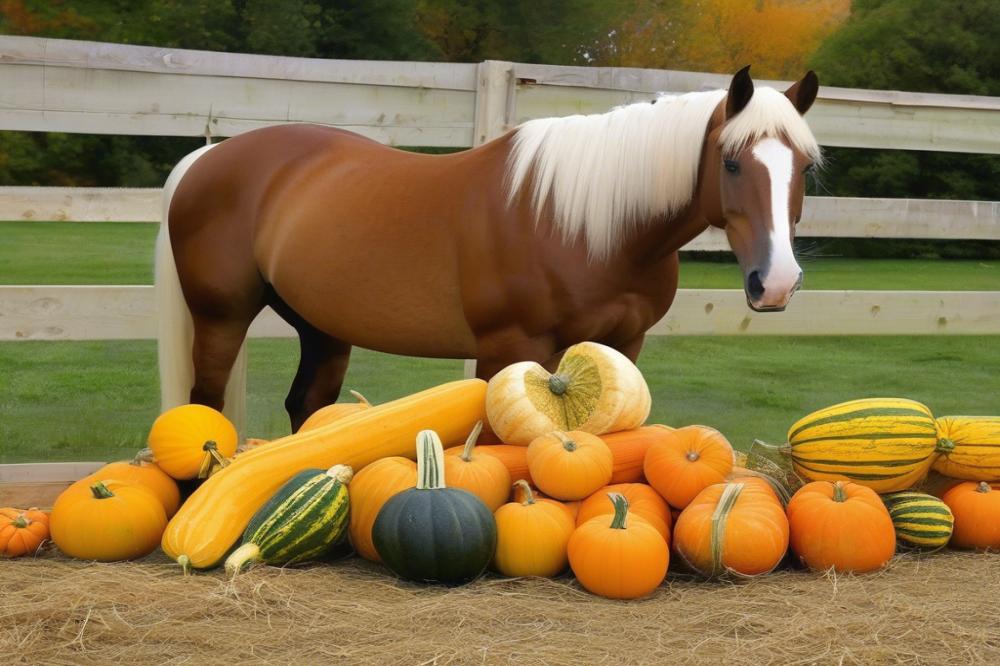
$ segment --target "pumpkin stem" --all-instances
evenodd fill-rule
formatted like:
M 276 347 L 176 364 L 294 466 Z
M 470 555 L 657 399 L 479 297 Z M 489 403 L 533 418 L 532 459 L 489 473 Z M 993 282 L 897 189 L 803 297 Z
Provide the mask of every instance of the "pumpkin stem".
M 715 577 L 723 574 L 727 570 L 722 562 L 725 538 L 725 531 L 728 518 L 744 487 L 744 483 L 727 483 L 712 515 L 711 539 L 710 544 L 712 559 L 712 569 L 711 576 Z
M 940 438 L 937 443 L 936 448 L 936 452 L 942 454 L 947 454 L 953 452 L 955 448 L 954 442 L 950 439 L 946 438 Z
M 981 481 L 976 488 L 976 492 L 983 493 L 987 493 L 991 492 L 992 488 L 991 488 L 990 484 L 985 481 Z
M 423 430 L 418 433 L 416 440 L 418 471 L 417 469 L 417 483 L 416 488 L 430 490 L 445 488 L 443 448 L 441 441 L 437 433 L 432 430 Z
M 844 502 L 847 500 L 847 496 L 844 490 L 843 484 L 840 480 L 834 483 L 833 500 L 837 502 Z
M 25 514 L 22 513 L 12 520 L 10 524 L 16 528 L 21 529 L 27 528 L 32 521 L 29 520 Z
M 560 431 L 556 431 L 553 433 L 562 443 L 563 447 L 566 451 L 571 452 L 575 451 L 578 447 L 578 445 L 564 433 Z
M 686 459 L 691 462 L 694 462 L 700 459 L 700 454 L 695 451 L 689 451 L 686 455 Z
M 520 488 L 524 493 L 525 497 L 522 503 L 525 506 L 534 504 L 536 501 L 530 486 L 525 479 L 516 480 L 513 485 L 514 488 Z
M 232 552 L 225 562 L 225 572 L 231 576 L 235 576 L 246 565 L 260 560 L 260 550 L 259 546 L 251 542 L 242 545 Z
M 349 393 L 353 397 L 360 403 L 370 407 L 372 406 L 369 400 L 359 392 L 354 390 L 350 390 Z
M 107 487 L 103 481 L 98 481 L 91 485 L 90 488 L 95 499 L 104 499 L 111 498 L 115 496 Z
M 184 576 L 190 575 L 191 571 L 191 566 L 189 557 L 183 554 L 178 556 L 176 561 L 182 568 L 182 572 Z
M 472 462 L 472 452 L 483 429 L 483 424 L 481 420 L 476 423 L 466 441 L 462 453 L 459 457 L 466 462 Z
M 140 466 L 144 463 L 153 463 L 155 460 L 151 449 L 147 447 L 137 451 L 130 463 L 131 465 Z
M 326 470 L 326 475 L 336 480 L 345 485 L 350 482 L 354 475 L 353 468 L 347 465 L 335 465 Z
M 198 478 L 203 479 L 207 478 L 210 474 L 213 464 L 218 464 L 222 469 L 229 465 L 229 461 L 218 450 L 216 441 L 211 440 L 207 440 L 202 447 L 206 454 L 199 469 Z
M 607 493 L 614 506 L 615 512 L 610 527 L 613 529 L 627 529 L 627 517 L 629 505 L 627 498 L 620 493 Z
M 563 375 L 557 374 L 552 374 L 548 380 L 548 385 L 551 392 L 555 395 L 560 396 L 566 393 L 569 387 L 569 378 Z

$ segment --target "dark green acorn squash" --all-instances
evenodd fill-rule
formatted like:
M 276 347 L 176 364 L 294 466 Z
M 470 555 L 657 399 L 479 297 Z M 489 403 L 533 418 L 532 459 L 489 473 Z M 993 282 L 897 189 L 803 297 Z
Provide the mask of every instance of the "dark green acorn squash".
M 496 523 L 493 515 L 479 498 L 464 490 L 445 487 L 442 443 L 435 432 L 426 429 L 417 435 L 418 475 L 417 486 L 393 496 L 381 509 L 372 528 L 373 543 L 384 564 L 402 578 L 414 581 L 453 584 L 466 583 L 480 576 L 492 559 L 496 546 Z

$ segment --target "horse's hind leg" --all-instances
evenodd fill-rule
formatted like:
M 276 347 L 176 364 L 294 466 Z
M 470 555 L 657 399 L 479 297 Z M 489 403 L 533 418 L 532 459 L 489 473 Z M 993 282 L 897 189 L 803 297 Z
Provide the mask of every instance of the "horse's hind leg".
M 223 316 L 192 312 L 194 331 L 193 360 L 195 373 L 195 381 L 190 394 L 190 402 L 207 405 L 219 410 L 223 409 L 226 386 L 234 363 L 246 336 L 247 330 L 260 308 L 255 313 L 244 313 L 240 316 Z

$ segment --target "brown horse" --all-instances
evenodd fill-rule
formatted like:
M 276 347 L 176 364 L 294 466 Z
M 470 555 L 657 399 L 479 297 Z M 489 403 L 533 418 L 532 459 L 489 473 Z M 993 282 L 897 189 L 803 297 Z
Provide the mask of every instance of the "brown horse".
M 678 286 L 678 249 L 711 225 L 724 228 L 744 273 L 748 304 L 756 310 L 782 310 L 802 279 L 792 252 L 793 229 L 801 214 L 805 171 L 821 158 L 818 147 L 802 116 L 814 101 L 819 83 L 812 71 L 783 94 L 769 88 L 754 88 L 746 67 L 733 77 L 729 90 L 689 93 L 621 107 L 604 114 L 533 120 L 478 148 L 450 155 L 424 155 L 395 150 L 347 131 L 312 125 L 277 126 L 249 132 L 191 154 L 174 169 L 165 189 L 165 220 L 158 245 L 157 276 L 161 320 L 160 361 L 164 408 L 189 401 L 222 408 L 230 374 L 252 319 L 268 304 L 299 332 L 301 362 L 285 403 L 294 430 L 315 410 L 338 399 L 352 344 L 393 354 L 478 359 L 477 374 L 486 379 L 511 362 L 533 360 L 552 366 L 564 348 L 582 340 L 600 341 L 636 360 L 646 331 L 668 311 Z

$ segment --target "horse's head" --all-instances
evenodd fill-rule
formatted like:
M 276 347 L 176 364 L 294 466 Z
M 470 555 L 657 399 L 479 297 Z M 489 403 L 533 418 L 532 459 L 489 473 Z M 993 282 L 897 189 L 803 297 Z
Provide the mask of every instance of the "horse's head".
M 801 116 L 810 108 L 817 95 L 818 79 L 811 71 L 782 94 L 770 88 L 755 89 L 746 67 L 733 77 L 727 96 L 721 105 L 705 146 L 705 176 L 718 184 L 718 189 L 708 188 L 717 195 L 718 215 L 709 216 L 713 223 L 723 227 L 744 275 L 744 285 L 749 306 L 756 311 L 782 311 L 802 281 L 802 271 L 793 253 L 794 232 L 802 211 L 805 175 L 820 158 L 818 146 Z

